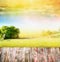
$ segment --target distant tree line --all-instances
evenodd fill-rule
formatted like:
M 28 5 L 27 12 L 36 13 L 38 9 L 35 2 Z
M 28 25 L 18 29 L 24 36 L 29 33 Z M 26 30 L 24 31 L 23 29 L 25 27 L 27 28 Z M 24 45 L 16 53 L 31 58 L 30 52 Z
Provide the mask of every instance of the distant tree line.
M 20 33 L 19 29 L 14 26 L 2 26 L 0 29 L 0 38 L 3 37 L 5 38 L 3 39 L 14 39 L 19 38 L 19 33 Z
M 58 31 L 50 31 L 52 30 L 42 31 L 41 34 L 43 36 L 50 36 L 55 34 L 59 34 L 60 36 L 60 30 L 58 28 Z

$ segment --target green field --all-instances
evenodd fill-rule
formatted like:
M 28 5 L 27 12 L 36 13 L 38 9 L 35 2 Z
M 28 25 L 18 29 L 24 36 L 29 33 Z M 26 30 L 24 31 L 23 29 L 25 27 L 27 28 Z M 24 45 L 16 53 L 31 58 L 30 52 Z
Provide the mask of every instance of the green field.
M 60 47 L 60 38 L 37 38 L 33 39 L 12 39 L 2 40 L 1 38 L 0 43 L 0 47 Z

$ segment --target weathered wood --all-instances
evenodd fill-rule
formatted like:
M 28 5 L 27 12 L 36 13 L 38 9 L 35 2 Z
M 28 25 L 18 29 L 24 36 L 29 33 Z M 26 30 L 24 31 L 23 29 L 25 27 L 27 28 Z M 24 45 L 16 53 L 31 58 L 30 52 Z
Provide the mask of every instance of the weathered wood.
M 38 49 L 34 48 L 2 48 L 0 51 L 2 52 L 0 56 L 0 62 L 55 62 L 59 62 L 60 60 L 60 49 L 58 48 L 36 48 Z M 2 57 L 2 61 L 1 60 L 1 55 Z

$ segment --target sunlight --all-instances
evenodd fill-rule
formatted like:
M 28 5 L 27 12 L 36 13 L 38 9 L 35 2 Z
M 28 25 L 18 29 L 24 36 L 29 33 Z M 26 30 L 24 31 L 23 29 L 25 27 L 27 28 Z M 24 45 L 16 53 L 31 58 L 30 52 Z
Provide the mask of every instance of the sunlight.
M 8 5 L 6 6 L 11 9 L 12 11 L 12 9 L 15 10 L 25 10 L 23 11 L 28 10 L 28 11 L 31 10 L 33 11 L 34 10 L 38 12 L 38 10 L 41 16 L 41 14 L 44 15 L 52 15 L 59 16 L 60 14 L 60 1 L 59 0 L 55 1 L 57 0 L 6 0 L 4 1 L 5 0 L 2 1 L 3 3 L 2 5 L 0 1 L 0 6 L 3 5 L 1 6 L 6 5 L 4 6 Z M 4 3 L 4 2 L 5 2 L 6 3 Z
M 32 5 L 30 4 L 34 1 L 32 0 L 6 0 L 6 4 L 7 3 L 9 7 L 16 7 L 14 8 L 20 7 L 24 7 L 22 8 L 27 7 L 30 5 Z M 12 1 L 12 2 L 11 3 L 11 1 Z

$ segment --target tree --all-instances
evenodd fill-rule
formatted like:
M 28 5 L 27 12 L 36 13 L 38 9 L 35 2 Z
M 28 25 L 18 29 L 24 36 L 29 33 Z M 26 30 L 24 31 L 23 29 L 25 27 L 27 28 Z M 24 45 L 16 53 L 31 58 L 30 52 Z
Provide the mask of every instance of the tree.
M 2 33 L 0 29 L 0 39 L 2 37 Z
M 9 26 L 3 26 L 1 29 L 2 34 L 4 35 L 5 33 L 5 39 L 8 39 L 19 38 L 19 33 L 20 33 L 19 29 L 13 26 L 7 27 Z
M 2 34 L 6 34 L 7 30 L 9 27 L 7 26 L 2 26 L 1 30 Z
M 43 31 L 42 34 L 44 36 L 48 36 L 54 34 L 54 32 L 49 30 L 45 31 Z

